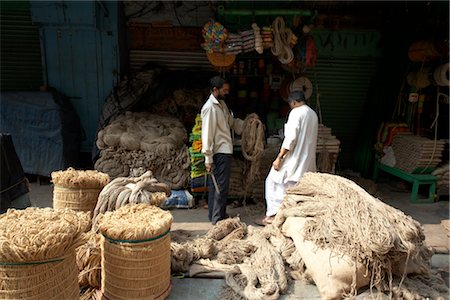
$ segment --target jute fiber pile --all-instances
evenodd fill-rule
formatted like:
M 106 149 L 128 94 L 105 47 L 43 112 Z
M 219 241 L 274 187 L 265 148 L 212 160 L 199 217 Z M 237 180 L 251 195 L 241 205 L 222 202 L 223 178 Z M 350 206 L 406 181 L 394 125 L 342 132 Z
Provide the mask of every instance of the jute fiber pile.
M 78 272 L 75 257 L 75 249 L 80 243 L 81 234 L 87 231 L 90 226 L 90 217 L 89 213 L 47 208 L 28 208 L 24 210 L 9 209 L 6 214 L 0 215 L 0 299 L 79 299 Z
M 144 203 L 159 206 L 172 194 L 167 184 L 159 182 L 153 175 L 151 171 L 147 171 L 142 175 L 138 177 L 120 177 L 113 180 L 107 185 L 103 189 L 100 194 L 94 212 L 93 221 L 94 219 L 94 227 L 96 226 L 97 222 L 96 223 L 97 216 L 106 212 L 115 210 L 130 203 L 131 204 Z
M 126 112 L 98 133 L 97 146 L 101 150 L 99 159 L 95 164 L 96 169 L 108 174 L 111 178 L 124 177 L 131 174 L 138 176 L 148 170 L 152 171 L 158 180 L 169 185 L 171 189 L 181 189 L 187 185 L 190 164 L 188 150 L 185 144 L 187 140 L 187 133 L 182 123 L 176 119 L 142 112 L 138 113 Z
M 170 213 L 151 205 L 141 203 L 126 205 L 113 212 L 108 212 L 99 216 L 99 230 L 103 237 L 101 245 L 102 258 L 101 262 L 102 268 L 101 282 L 103 294 L 107 299 L 165 299 L 170 291 L 170 229 L 172 222 L 172 217 Z
M 56 171 L 51 174 L 54 186 L 53 195 L 53 208 L 58 209 L 70 208 L 70 209 L 78 211 L 93 211 L 96 205 L 99 194 L 103 188 L 109 181 L 109 175 L 93 170 L 81 171 L 83 170 L 76 170 L 73 168 L 69 168 L 64 171 Z
M 345 295 L 356 295 L 357 289 L 368 284 L 372 287 L 391 296 L 393 291 L 402 288 L 394 285 L 393 281 L 397 276 L 402 283 L 408 274 L 417 274 L 430 277 L 429 261 L 431 252 L 424 243 L 425 237 L 421 225 L 409 216 L 371 196 L 352 181 L 335 175 L 316 173 L 307 173 L 302 178 L 298 185 L 288 190 L 280 211 L 276 217 L 272 227 L 280 228 L 284 234 L 292 238 L 306 268 L 306 272 L 312 277 L 323 298 L 337 299 Z M 430 286 L 433 293 L 418 294 L 417 296 L 435 298 L 442 289 L 442 285 Z M 409 281 L 420 280 L 414 277 L 408 277 Z M 416 284 L 428 284 L 421 281 Z
M 385 294 L 391 298 L 404 299 L 445 299 L 449 292 L 442 279 L 432 274 L 429 265 L 431 253 L 424 243 L 424 235 L 420 224 L 400 211 L 383 203 L 370 195 L 352 181 L 335 175 L 316 173 L 306 173 L 298 185 L 288 190 L 281 208 L 272 225 L 259 229 L 243 224 L 237 218 L 222 220 L 201 239 L 213 239 L 217 253 L 209 255 L 209 259 L 192 260 L 189 270 L 190 275 L 207 276 L 211 274 L 225 274 L 226 285 L 220 295 L 220 299 L 276 299 L 287 291 L 288 279 L 305 280 L 316 284 L 323 299 L 338 299 L 355 296 L 359 288 L 367 287 Z M 187 250 L 198 241 L 190 239 L 181 244 Z M 183 249 L 178 249 L 178 253 L 182 253 Z M 185 255 L 189 259 L 193 258 Z

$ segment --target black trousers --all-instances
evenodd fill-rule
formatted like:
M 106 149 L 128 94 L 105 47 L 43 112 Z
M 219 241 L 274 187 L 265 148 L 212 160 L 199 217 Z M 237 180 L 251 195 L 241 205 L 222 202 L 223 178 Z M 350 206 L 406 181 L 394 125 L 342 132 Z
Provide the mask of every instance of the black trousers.
M 226 208 L 231 168 L 232 154 L 226 154 L 218 153 L 213 156 L 213 160 L 212 173 L 214 175 L 217 185 L 218 190 L 217 191 L 211 175 L 208 179 L 208 188 L 209 192 L 208 197 L 208 207 L 209 211 L 208 216 L 210 221 L 214 224 L 219 221 L 226 218 Z

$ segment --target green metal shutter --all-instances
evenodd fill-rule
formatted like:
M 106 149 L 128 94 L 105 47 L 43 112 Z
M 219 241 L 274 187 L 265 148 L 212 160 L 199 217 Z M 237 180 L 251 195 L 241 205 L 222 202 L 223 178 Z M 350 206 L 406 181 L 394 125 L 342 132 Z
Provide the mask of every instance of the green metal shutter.
M 314 108 L 316 105 L 316 79 L 320 96 L 320 103 L 322 115 L 322 123 L 326 126 L 332 128 L 332 134 L 336 136 L 341 142 L 341 151 L 339 155 L 337 169 L 342 169 L 350 168 L 354 165 L 355 153 L 359 139 L 361 119 L 364 118 L 363 112 L 369 86 L 374 77 L 377 65 L 377 59 L 368 57 L 355 57 L 351 58 L 322 58 L 317 60 L 316 67 L 316 77 L 312 71 L 306 73 L 314 85 L 314 92 L 311 98 L 311 103 Z
M 38 27 L 32 24 L 29 5 L 29 1 L 0 1 L 1 23 L 0 22 L 1 49 L 1 90 L 38 90 L 43 83 L 43 76 L 39 32 Z

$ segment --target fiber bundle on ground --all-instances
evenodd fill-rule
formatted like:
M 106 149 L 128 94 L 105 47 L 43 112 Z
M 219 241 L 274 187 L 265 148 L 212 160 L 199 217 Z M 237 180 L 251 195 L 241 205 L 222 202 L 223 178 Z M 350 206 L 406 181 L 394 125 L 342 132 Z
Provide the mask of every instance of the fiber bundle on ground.
M 72 168 L 69 168 L 64 171 L 56 171 L 51 174 L 54 186 L 53 195 L 53 208 L 58 209 L 70 208 L 70 209 L 78 211 L 93 211 L 96 205 L 99 193 L 102 189 L 109 181 L 109 176 L 101 172 L 90 170 L 85 171 Z
M 287 194 L 283 201 L 282 206 L 273 223 L 274 227 L 281 227 L 286 220 L 293 217 L 299 217 L 304 220 L 303 228 L 300 233 L 302 246 L 310 243 L 315 248 L 326 253 L 326 257 L 320 257 L 325 262 L 329 262 L 334 257 L 345 257 L 353 273 L 343 284 L 339 291 L 335 290 L 335 295 L 342 296 L 346 293 L 350 295 L 355 295 L 359 287 L 364 286 L 361 274 L 364 274 L 371 286 L 383 292 L 391 293 L 395 287 L 392 283 L 392 277 L 397 276 L 401 277 L 411 273 L 429 276 L 429 261 L 431 253 L 424 243 L 425 237 L 421 225 L 409 216 L 371 196 L 352 181 L 335 175 L 316 173 L 308 173 L 303 176 L 298 185 L 287 190 Z M 322 295 L 329 295 L 330 287 L 326 285 L 331 279 L 323 275 L 323 266 L 315 270 L 314 261 L 308 265 L 308 260 L 317 252 L 302 254 L 302 258 L 306 263 L 306 270 L 311 273 Z M 294 222 L 294 232 L 303 226 Z M 335 264 L 335 280 L 339 275 Z
M 0 278 L 1 285 L 0 298 L 5 299 L 79 299 L 78 272 L 75 260 L 75 248 L 78 244 L 82 233 L 88 230 L 90 223 L 90 214 L 68 210 L 56 210 L 49 208 L 28 208 L 24 210 L 8 210 L 6 214 L 0 215 Z
M 265 148 L 259 164 L 259 175 L 254 181 L 250 188 L 248 195 L 258 202 L 263 203 L 265 198 L 264 194 L 264 190 L 265 180 L 272 166 L 273 161 L 275 160 L 279 152 L 281 145 L 275 144 L 267 144 Z
M 225 274 L 226 284 L 220 294 L 220 299 L 278 299 L 280 295 L 287 292 L 287 276 L 297 280 L 304 280 L 316 283 L 323 299 L 340 299 L 354 296 L 358 289 L 368 285 L 389 296 L 408 299 L 445 299 L 448 294 L 448 289 L 440 278 L 430 274 L 429 259 L 431 253 L 424 243 L 424 235 L 420 224 L 396 209 L 385 204 L 371 196 L 350 180 L 330 174 L 307 173 L 297 186 L 289 190 L 277 215 L 273 224 L 260 229 L 245 225 L 237 218 L 219 221 L 205 236 L 194 238 L 190 237 L 186 244 L 178 239 L 178 253 L 185 253 L 186 260 L 182 270 L 188 269 L 188 264 L 193 264 L 188 273 L 198 276 L 218 276 Z M 188 255 L 190 247 L 185 247 L 206 238 L 214 241 L 217 252 L 208 259 L 200 259 L 196 261 Z M 182 257 L 178 256 L 178 264 L 182 264 Z
M 113 212 L 108 212 L 99 217 L 99 230 L 102 235 L 102 287 L 103 295 L 109 299 L 165 299 L 170 291 L 170 227 L 172 223 L 172 214 L 154 206 L 146 204 L 136 204 L 134 205 L 127 205 Z
M 97 146 L 101 150 L 100 157 L 95 164 L 95 169 L 109 174 L 111 178 L 129 175 L 131 171 L 141 170 L 140 175 L 147 170 L 151 170 L 159 181 L 169 184 L 171 189 L 180 189 L 186 186 L 189 176 L 189 157 L 187 148 L 184 144 L 187 140 L 187 133 L 182 123 L 177 119 L 143 112 L 139 113 L 126 112 L 98 133 Z
M 78 268 L 79 272 L 78 276 L 78 280 L 80 288 L 86 287 L 95 288 L 100 288 L 101 284 L 101 251 L 100 249 L 101 235 L 96 233 L 93 231 L 89 231 L 84 234 L 82 238 L 83 244 L 76 249 L 76 261 Z
M 396 162 L 395 167 L 410 173 L 419 168 L 422 169 L 432 168 L 433 169 L 441 162 L 442 152 L 444 148 L 444 142 L 439 140 L 435 141 L 422 137 L 410 134 L 402 133 L 403 134 L 398 134 L 394 137 L 392 146 L 394 151 Z
M 171 195 L 171 191 L 167 184 L 159 182 L 153 175 L 151 171 L 149 171 L 138 177 L 120 177 L 113 180 L 107 185 L 104 187 L 99 196 L 97 204 L 95 208 L 93 217 L 94 223 L 94 227 L 96 227 L 97 221 L 96 223 L 97 216 L 106 212 L 115 210 L 127 204 L 131 204 L 144 203 L 159 206 Z

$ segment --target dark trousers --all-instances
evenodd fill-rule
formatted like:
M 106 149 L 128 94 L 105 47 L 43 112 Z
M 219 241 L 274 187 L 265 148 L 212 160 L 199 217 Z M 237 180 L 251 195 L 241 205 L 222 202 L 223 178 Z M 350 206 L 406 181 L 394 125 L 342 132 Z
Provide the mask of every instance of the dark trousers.
M 208 195 L 208 207 L 209 211 L 208 216 L 210 221 L 214 224 L 219 221 L 226 218 L 226 208 L 231 168 L 232 154 L 226 154 L 218 153 L 213 156 L 213 161 L 212 172 L 215 178 L 217 184 L 218 192 L 215 186 L 210 174 L 208 185 L 209 194 Z

